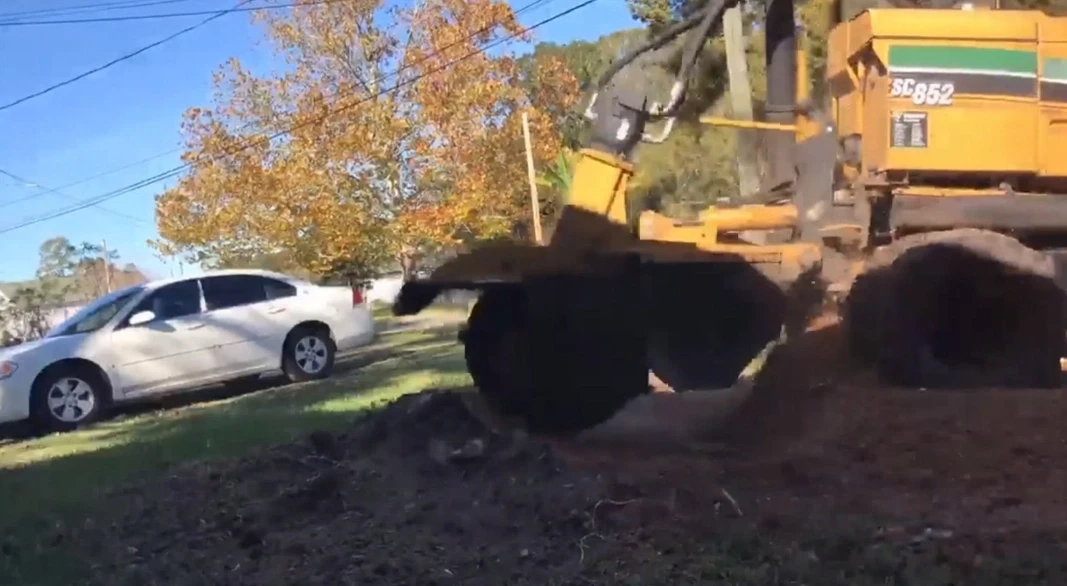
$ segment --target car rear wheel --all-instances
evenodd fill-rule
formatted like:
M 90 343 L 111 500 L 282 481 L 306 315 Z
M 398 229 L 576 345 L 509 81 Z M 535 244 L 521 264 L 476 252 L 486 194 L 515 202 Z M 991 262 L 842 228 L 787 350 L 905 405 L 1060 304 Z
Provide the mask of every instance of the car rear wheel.
M 39 427 L 47 431 L 70 431 L 94 422 L 102 415 L 110 394 L 107 383 L 100 374 L 90 367 L 81 365 L 59 365 L 48 370 L 35 382 L 31 397 L 32 421 Z
M 299 382 L 325 379 L 332 374 L 335 358 L 336 348 L 328 329 L 323 327 L 301 326 L 292 331 L 288 337 L 283 349 L 282 368 L 287 377 L 294 382 Z

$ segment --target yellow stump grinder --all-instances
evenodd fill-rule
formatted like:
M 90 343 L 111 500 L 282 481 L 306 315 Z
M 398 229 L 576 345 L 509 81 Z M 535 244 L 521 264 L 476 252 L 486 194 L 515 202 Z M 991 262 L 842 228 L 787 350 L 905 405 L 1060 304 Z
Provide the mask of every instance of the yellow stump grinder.
M 428 278 L 406 282 L 393 308 L 396 314 L 418 313 L 445 289 L 481 291 L 462 336 L 470 375 L 489 406 L 539 432 L 576 432 L 603 422 L 634 397 L 650 392 L 650 373 L 677 392 L 723 389 L 772 339 L 802 331 L 809 309 L 827 290 L 847 292 L 840 311 L 850 350 L 889 383 L 908 386 L 1058 386 L 1067 324 L 1063 291 L 1057 284 L 1058 250 L 1067 243 L 1067 21 L 1034 11 L 1013 11 L 963 4 L 942 8 L 872 8 L 833 25 L 829 37 L 825 108 L 808 98 L 808 68 L 791 0 L 769 0 L 765 23 L 767 88 L 764 120 L 756 122 L 707 118 L 705 123 L 758 129 L 765 134 L 767 167 L 761 192 L 752 200 L 724 197 L 693 220 L 680 221 L 651 210 L 634 212 L 625 199 L 637 144 L 661 141 L 669 132 L 702 45 L 715 31 L 730 0 L 708 0 L 703 7 L 615 63 L 601 78 L 587 113 L 594 131 L 575 168 L 569 199 L 547 246 L 508 242 L 478 248 L 441 265 Z M 663 104 L 613 79 L 641 53 L 662 47 L 686 33 L 678 80 Z M 649 133 L 652 122 L 663 124 L 657 136 Z

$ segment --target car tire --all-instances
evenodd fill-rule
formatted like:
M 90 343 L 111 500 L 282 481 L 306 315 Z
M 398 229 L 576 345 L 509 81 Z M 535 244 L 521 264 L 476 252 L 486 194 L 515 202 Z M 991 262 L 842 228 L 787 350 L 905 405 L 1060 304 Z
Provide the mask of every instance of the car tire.
M 110 385 L 97 369 L 83 364 L 59 364 L 49 368 L 37 378 L 31 391 L 31 418 L 34 425 L 42 431 L 49 432 L 71 431 L 83 427 L 100 419 L 109 405 L 111 397 Z
M 331 337 L 329 329 L 322 326 L 298 326 L 289 334 L 283 347 L 282 370 L 291 382 L 303 382 L 328 378 L 332 373 L 335 359 L 336 347 Z

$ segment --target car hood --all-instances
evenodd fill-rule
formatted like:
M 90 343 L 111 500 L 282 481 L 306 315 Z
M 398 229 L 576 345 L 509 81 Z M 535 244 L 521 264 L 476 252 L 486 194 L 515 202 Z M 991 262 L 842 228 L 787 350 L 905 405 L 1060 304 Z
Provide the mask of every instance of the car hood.
M 64 352 L 78 343 L 85 336 L 71 336 L 48 338 L 42 338 L 26 342 L 22 344 L 8 348 L 0 349 L 0 360 L 11 360 L 29 353 L 42 351 L 49 352 Z

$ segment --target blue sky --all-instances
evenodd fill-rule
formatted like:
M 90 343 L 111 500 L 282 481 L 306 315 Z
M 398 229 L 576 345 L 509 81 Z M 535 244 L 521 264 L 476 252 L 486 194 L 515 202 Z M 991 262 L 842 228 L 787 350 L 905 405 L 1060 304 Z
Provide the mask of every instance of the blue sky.
M 168 43 L 80 81 L 0 113 L 0 168 L 34 183 L 28 185 L 0 175 L 0 230 L 68 207 L 180 165 L 177 152 L 53 193 L 44 192 L 177 149 L 181 112 L 193 105 L 209 106 L 212 91 L 211 76 L 218 65 L 231 56 L 258 70 L 269 70 L 272 56 L 246 14 L 230 14 Z M 0 103 L 6 103 L 93 68 L 200 21 L 202 16 L 167 19 L 33 27 L 0 27 L 0 55 L 6 56 L 0 69 Z M 0 234 L 0 281 L 31 278 L 36 268 L 39 243 L 60 234 L 77 243 L 106 241 L 109 248 L 117 250 L 123 261 L 136 263 L 153 276 L 176 274 L 179 267 L 156 258 L 144 242 L 157 236 L 153 221 L 154 197 L 165 185 L 156 184 L 74 213 Z M 537 29 L 537 41 L 589 40 L 633 25 L 624 0 L 603 0 Z M 100 0 L 2 0 L 0 14 L 94 4 Z M 237 0 L 191 0 L 180 3 L 140 9 L 135 13 L 200 11 L 231 8 Z M 519 16 L 528 25 L 577 4 L 579 0 L 553 0 Z M 34 17 L 38 19 L 79 18 L 132 14 L 113 11 L 101 14 Z M 528 0 L 511 0 L 518 7 Z

